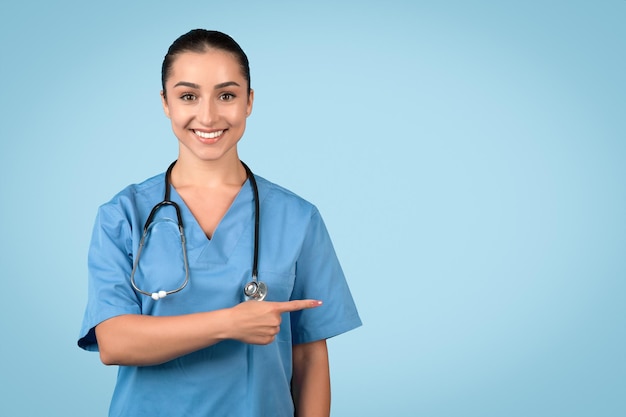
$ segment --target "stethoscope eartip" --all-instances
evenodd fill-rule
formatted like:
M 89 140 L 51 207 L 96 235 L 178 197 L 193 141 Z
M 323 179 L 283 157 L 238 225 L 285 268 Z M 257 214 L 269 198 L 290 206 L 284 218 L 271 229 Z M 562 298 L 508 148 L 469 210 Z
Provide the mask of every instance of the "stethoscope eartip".
M 151 298 L 156 301 L 158 301 L 158 300 L 166 297 L 167 296 L 167 292 L 163 290 L 160 291 L 155 293 L 153 293 L 151 294 Z

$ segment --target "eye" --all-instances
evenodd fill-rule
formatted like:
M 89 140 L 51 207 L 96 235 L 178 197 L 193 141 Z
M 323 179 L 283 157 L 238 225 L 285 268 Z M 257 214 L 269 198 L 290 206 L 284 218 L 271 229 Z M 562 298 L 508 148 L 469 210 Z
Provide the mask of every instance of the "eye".
M 235 97 L 235 95 L 231 93 L 222 93 L 219 97 L 220 100 L 225 101 L 230 101 L 234 99 Z
M 186 94 L 182 94 L 180 98 L 184 101 L 192 101 L 196 99 L 196 96 L 190 93 L 184 93 Z

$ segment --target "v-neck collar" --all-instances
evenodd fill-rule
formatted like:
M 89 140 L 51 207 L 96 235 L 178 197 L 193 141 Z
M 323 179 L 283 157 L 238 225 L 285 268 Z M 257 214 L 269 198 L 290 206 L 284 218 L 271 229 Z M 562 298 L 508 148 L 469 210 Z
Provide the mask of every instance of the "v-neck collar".
M 188 256 L 191 263 L 202 263 L 223 264 L 227 263 L 229 258 L 245 231 L 253 226 L 254 220 L 254 198 L 249 178 L 243 185 L 216 228 L 211 239 L 208 238 L 176 189 L 171 186 L 171 200 L 175 202 L 180 206 L 183 220 Z

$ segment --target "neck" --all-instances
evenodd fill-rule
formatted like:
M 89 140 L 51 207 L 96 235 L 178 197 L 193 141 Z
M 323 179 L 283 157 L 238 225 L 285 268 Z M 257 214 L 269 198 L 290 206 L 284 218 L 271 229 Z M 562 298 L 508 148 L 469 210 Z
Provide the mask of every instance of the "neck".
M 243 166 L 238 158 L 222 159 L 215 161 L 201 161 L 196 159 L 190 160 L 179 157 L 172 171 L 171 178 L 172 184 L 176 187 L 217 187 L 225 185 L 232 185 L 241 186 L 247 180 L 247 174 Z

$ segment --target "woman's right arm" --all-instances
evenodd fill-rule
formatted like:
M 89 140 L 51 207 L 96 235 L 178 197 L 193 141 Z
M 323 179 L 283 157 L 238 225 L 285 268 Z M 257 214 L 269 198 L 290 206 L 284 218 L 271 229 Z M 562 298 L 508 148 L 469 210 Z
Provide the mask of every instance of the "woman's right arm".
M 247 301 L 231 308 L 207 312 L 176 316 L 154 316 L 130 314 L 117 316 L 106 320 L 97 325 L 95 329 L 99 348 L 101 361 L 108 365 L 119 365 L 140 366 L 160 364 L 227 339 L 239 340 L 244 343 L 264 345 L 271 343 L 280 330 L 281 314 L 319 306 L 321 302 L 313 300 L 295 300 L 286 302 Z

